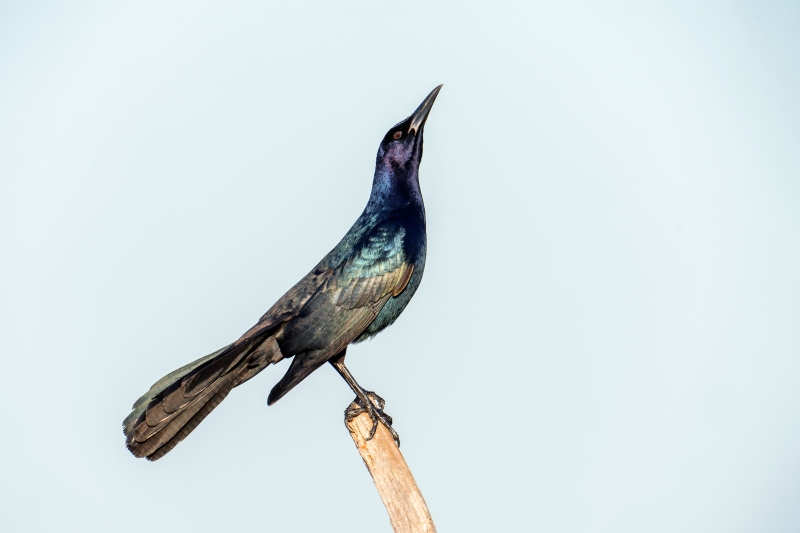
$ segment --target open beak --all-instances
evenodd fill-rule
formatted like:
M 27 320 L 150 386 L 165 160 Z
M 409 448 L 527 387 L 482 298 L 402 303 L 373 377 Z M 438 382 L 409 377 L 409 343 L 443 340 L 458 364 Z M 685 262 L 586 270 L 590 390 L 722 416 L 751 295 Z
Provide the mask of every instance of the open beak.
M 442 86 L 441 84 L 434 89 L 430 93 L 411 116 L 411 123 L 409 127 L 409 135 L 412 131 L 416 134 L 422 131 L 422 130 L 435 100 Z

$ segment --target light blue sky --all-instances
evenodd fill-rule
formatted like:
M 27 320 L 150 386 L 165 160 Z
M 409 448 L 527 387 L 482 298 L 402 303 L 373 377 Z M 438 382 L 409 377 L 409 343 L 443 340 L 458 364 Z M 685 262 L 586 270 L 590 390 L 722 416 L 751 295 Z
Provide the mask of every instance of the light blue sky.
M 127 453 L 120 424 L 134 400 L 162 375 L 235 339 L 337 242 L 367 202 L 377 144 L 390 126 L 407 116 L 435 85 L 445 83 L 427 126 L 421 181 L 428 214 L 429 251 L 424 283 L 400 321 L 373 341 L 353 348 L 347 361 L 360 382 L 386 398 L 406 455 L 441 532 L 795 532 L 800 528 L 800 75 L 800 10 L 789 2 L 621 3 L 509 2 L 71 2 L 5 2 L 0 5 L 0 356 L 3 362 L 0 509 L 4 531 L 389 531 L 386 514 L 341 421 L 352 394 L 332 369 L 323 368 L 272 408 L 265 398 L 286 367 L 271 368 L 235 392 L 176 450 L 153 465 Z

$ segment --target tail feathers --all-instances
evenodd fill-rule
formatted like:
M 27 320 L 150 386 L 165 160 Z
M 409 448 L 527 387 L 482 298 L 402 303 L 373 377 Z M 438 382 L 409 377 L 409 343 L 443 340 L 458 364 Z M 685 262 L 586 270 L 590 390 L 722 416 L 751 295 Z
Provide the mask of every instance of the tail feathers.
M 277 344 L 272 337 L 263 341 L 259 339 L 238 346 L 230 345 L 171 373 L 160 380 L 134 404 L 133 410 L 123 423 L 127 447 L 136 457 L 145 457 L 152 461 L 159 459 L 173 448 L 191 432 L 227 395 L 231 389 L 257 373 L 268 365 L 280 359 L 280 351 L 276 352 Z
M 195 429 L 210 412 L 221 403 L 233 387 L 233 376 L 229 375 L 221 379 L 211 387 L 172 420 L 160 431 L 151 438 L 145 437 L 142 443 L 136 442 L 135 446 L 129 446 L 132 452 L 139 457 L 145 457 L 149 460 L 154 461 L 164 456 Z
M 127 427 L 130 423 L 134 422 L 146 409 L 152 399 L 171 385 L 204 364 L 215 359 L 231 349 L 233 345 L 231 344 L 186 365 L 178 369 L 163 377 L 153 384 L 150 389 L 135 402 L 132 407 L 132 411 L 122 423 L 126 433 L 128 432 Z
M 272 389 L 268 397 L 268 405 L 272 405 L 280 399 L 315 370 L 328 361 L 328 351 L 320 350 L 313 351 L 295 355 L 288 370 L 284 376 Z

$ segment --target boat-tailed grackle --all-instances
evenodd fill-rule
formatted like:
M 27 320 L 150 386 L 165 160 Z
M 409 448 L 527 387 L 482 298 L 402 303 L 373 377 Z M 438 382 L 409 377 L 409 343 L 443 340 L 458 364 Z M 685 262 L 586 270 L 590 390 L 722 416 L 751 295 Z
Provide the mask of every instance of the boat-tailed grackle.
M 379 422 L 384 423 L 399 444 L 399 438 L 391 425 L 391 418 L 383 412 L 383 400 L 357 383 L 345 365 L 347 345 L 372 337 L 394 322 L 407 305 L 420 284 L 426 258 L 426 221 L 418 174 L 423 150 L 423 128 L 441 85 L 429 94 L 412 115 L 389 130 L 379 145 L 370 199 L 363 212 L 339 243 L 302 279 L 271 307 L 252 328 L 230 345 L 180 368 L 159 380 L 135 404 L 123 424 L 128 449 L 136 456 L 155 461 L 174 448 L 227 396 L 231 389 L 247 381 L 269 365 L 292 357 L 288 371 L 270 392 L 268 403 L 273 404 L 319 367 L 329 361 L 356 393 L 356 401 L 373 419 L 372 438 Z

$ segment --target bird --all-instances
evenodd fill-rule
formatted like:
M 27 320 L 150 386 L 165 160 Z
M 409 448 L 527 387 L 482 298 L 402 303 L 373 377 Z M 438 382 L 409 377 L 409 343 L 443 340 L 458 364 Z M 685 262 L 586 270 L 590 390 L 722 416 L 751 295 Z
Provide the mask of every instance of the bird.
M 268 395 L 268 405 L 274 404 L 313 372 L 328 362 L 356 393 L 355 406 L 344 413 L 349 420 L 365 411 L 373 421 L 369 439 L 374 436 L 379 423 L 387 428 L 399 447 L 400 441 L 390 416 L 383 411 L 385 403 L 381 397 L 359 385 L 344 363 L 348 345 L 370 339 L 395 322 L 419 287 L 425 267 L 427 244 L 425 210 L 419 180 L 419 169 L 423 151 L 423 129 L 441 87 L 434 88 L 410 116 L 388 130 L 379 145 L 370 196 L 362 213 L 338 244 L 306 275 L 277 301 L 251 328 L 231 344 L 173 371 L 159 380 L 135 402 L 123 425 L 127 448 L 134 456 L 154 461 L 164 456 L 191 433 L 214 408 L 220 404 L 233 388 L 245 383 L 268 366 L 290 358 L 289 368 Z

